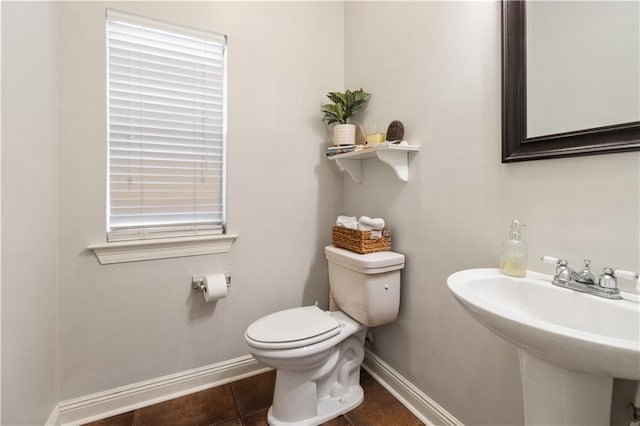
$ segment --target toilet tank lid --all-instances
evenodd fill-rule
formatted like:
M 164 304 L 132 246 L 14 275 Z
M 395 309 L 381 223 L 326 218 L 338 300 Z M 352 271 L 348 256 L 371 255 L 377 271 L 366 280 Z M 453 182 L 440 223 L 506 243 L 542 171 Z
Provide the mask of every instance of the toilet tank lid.
M 270 314 L 256 321 L 249 326 L 246 331 L 246 335 L 251 339 L 257 342 L 270 343 L 280 343 L 297 341 L 321 335 L 338 329 L 339 323 L 331 316 L 329 312 L 324 311 L 315 306 L 306 306 L 297 308 L 288 309 Z
M 405 256 L 399 253 L 390 251 L 362 254 L 357 253 L 330 245 L 332 246 L 325 246 L 325 254 L 327 259 L 335 261 L 339 263 L 349 264 L 357 267 L 366 269 L 371 268 L 383 268 L 395 266 L 402 267 L 404 266 Z

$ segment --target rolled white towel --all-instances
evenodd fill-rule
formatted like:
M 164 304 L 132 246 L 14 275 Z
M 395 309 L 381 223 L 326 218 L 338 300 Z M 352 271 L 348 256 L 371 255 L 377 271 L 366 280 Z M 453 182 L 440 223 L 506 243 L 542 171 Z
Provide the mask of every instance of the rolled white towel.
M 380 230 L 384 228 L 385 224 L 384 219 L 380 218 L 372 218 L 365 216 L 361 216 L 358 221 L 359 229 L 363 231 L 374 230 Z
M 345 215 L 341 215 L 339 216 L 338 216 L 336 221 L 336 225 L 343 225 L 349 223 L 353 223 L 353 222 L 357 223 L 358 221 L 356 217 L 347 216 Z
M 339 215 L 336 221 L 336 225 L 352 229 L 358 229 L 358 222 L 356 217 L 353 217 L 341 215 L 340 217 Z
M 372 230 L 370 234 L 370 239 L 377 239 L 382 238 L 382 230 Z
M 357 223 L 357 229 L 361 231 L 373 231 L 376 230 L 372 227 L 368 225 L 365 225 L 361 223 Z

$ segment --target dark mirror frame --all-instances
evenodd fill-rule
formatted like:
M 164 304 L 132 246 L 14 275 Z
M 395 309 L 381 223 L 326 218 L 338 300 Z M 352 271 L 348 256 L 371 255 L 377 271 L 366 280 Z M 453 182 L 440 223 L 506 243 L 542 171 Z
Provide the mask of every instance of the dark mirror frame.
M 640 150 L 640 121 L 528 138 L 526 136 L 527 123 L 526 98 L 526 37 L 525 0 L 503 0 L 502 5 L 502 163 L 584 155 L 589 155 Z

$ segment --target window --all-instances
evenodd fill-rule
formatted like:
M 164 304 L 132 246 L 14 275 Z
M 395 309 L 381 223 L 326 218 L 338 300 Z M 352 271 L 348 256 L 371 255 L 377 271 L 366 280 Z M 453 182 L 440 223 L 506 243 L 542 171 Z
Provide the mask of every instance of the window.
M 108 241 L 138 240 L 152 238 L 195 236 L 225 233 L 225 158 L 226 36 L 171 25 L 114 11 L 107 10 L 108 116 Z

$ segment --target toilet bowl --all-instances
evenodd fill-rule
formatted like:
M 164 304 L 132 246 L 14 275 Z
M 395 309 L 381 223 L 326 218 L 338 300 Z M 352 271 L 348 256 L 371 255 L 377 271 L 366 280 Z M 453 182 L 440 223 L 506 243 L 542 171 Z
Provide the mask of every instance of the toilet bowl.
M 366 327 L 339 311 L 326 312 L 314 306 L 279 311 L 263 318 L 250 326 L 245 333 L 245 339 L 255 359 L 265 365 L 277 369 L 273 403 L 268 412 L 268 421 L 271 426 L 288 425 L 315 425 L 331 419 L 359 405 L 363 398 L 363 392 L 359 384 L 359 368 L 364 356 L 364 341 Z M 307 335 L 294 333 L 302 330 L 304 325 L 308 325 L 311 329 Z M 291 335 L 287 335 L 290 326 L 297 329 Z M 275 334 L 269 334 L 270 326 Z
M 364 357 L 364 343 L 367 327 L 385 324 L 393 321 L 397 316 L 399 304 L 400 271 L 404 266 L 404 256 L 398 253 L 386 252 L 362 255 L 328 245 L 325 249 L 329 267 L 329 282 L 333 299 L 340 311 L 324 311 L 315 306 L 298 307 L 273 313 L 257 320 L 248 327 L 244 335 L 249 351 L 257 361 L 277 370 L 273 403 L 268 412 L 267 421 L 272 426 L 298 425 L 303 426 L 318 425 L 351 410 L 363 401 L 363 391 L 359 383 L 360 367 Z

